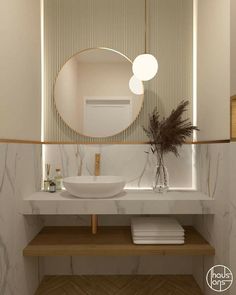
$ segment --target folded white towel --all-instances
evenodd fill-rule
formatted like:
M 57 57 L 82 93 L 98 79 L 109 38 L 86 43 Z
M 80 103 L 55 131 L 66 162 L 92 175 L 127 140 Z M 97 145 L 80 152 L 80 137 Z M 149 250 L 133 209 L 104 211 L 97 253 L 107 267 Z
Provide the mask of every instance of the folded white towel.
M 136 217 L 131 219 L 131 227 L 133 242 L 135 244 L 184 244 L 184 230 L 177 220 L 171 217 Z
M 172 231 L 174 232 L 169 231 L 163 232 L 165 231 L 158 231 L 160 232 L 153 231 L 155 232 L 147 231 L 137 231 L 132 228 L 131 227 L 132 233 L 132 235 L 139 237 L 147 237 L 145 236 L 152 237 L 158 237 L 160 236 L 165 237 L 169 237 L 169 236 L 174 238 L 175 237 L 184 237 L 184 231 L 178 231 L 180 232 Z
M 184 240 L 184 239 L 183 235 L 182 237 L 173 237 L 169 236 L 168 238 L 168 236 L 164 237 L 164 236 L 155 237 L 143 236 L 145 237 L 135 236 L 133 234 L 132 238 L 135 240 L 147 240 L 162 241 L 162 240 L 169 241 L 174 241 L 179 240 L 177 241 Z
M 144 245 L 150 244 L 154 244 L 159 245 L 157 244 L 163 245 L 163 244 L 167 245 L 178 244 L 178 245 L 180 244 L 184 244 L 184 240 L 171 240 L 173 241 L 167 240 L 156 240 L 152 239 L 148 240 L 149 239 L 145 240 L 141 240 L 133 239 L 133 243 L 136 244 L 146 244 Z
M 179 233 L 184 233 L 184 229 L 183 228 L 176 219 L 169 217 L 134 217 L 136 218 L 132 218 L 131 223 L 132 232 L 136 234 L 138 233 L 136 232 L 147 232 L 158 233 L 158 234 L 162 232 L 168 233 L 169 232 L 174 233 L 172 232 Z

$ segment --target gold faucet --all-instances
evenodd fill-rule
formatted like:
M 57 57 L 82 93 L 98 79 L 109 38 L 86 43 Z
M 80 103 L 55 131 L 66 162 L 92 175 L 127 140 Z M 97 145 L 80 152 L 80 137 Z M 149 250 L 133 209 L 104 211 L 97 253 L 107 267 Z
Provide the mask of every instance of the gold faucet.
M 101 155 L 98 153 L 96 153 L 95 156 L 95 167 L 94 174 L 95 176 L 99 176 L 100 174 L 100 165 Z
M 96 155 L 95 153 L 95 161 L 94 174 L 95 176 L 99 176 L 100 174 L 100 164 L 101 156 L 98 152 Z M 98 221 L 98 216 L 94 214 L 92 215 L 91 216 L 91 220 L 92 234 L 96 234 L 97 233 Z

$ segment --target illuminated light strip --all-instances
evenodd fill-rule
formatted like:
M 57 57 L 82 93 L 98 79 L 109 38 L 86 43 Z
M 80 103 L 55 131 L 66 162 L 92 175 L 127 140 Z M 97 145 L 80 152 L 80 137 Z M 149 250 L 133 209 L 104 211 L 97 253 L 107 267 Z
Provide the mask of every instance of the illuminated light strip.
M 153 191 L 153 188 L 151 187 L 125 187 L 124 190 L 127 191 L 133 191 L 131 190 L 138 191 L 136 190 L 143 191 Z M 191 187 L 170 187 L 167 192 L 170 191 L 195 191 L 197 190 Z
M 198 26 L 198 0 L 193 0 L 193 125 L 196 126 L 197 126 L 197 52 Z M 196 141 L 197 141 L 197 133 L 198 132 L 194 131 L 193 136 L 193 140 Z
M 45 75 L 44 66 L 44 0 L 41 0 L 40 3 L 40 14 L 41 39 L 41 142 L 44 142 L 45 138 L 44 129 L 44 110 L 45 104 L 44 106 L 45 100 L 44 92 L 45 90 L 45 86 L 44 73 Z M 45 178 L 45 145 L 42 145 L 42 187 L 43 185 L 43 181 Z
M 192 104 L 193 116 L 193 125 L 197 127 L 197 49 L 198 21 L 198 0 L 193 0 L 193 100 Z M 197 188 L 197 181 L 196 152 L 196 146 L 192 144 L 192 189 L 196 190 Z M 193 131 L 193 141 L 197 141 L 197 131 Z

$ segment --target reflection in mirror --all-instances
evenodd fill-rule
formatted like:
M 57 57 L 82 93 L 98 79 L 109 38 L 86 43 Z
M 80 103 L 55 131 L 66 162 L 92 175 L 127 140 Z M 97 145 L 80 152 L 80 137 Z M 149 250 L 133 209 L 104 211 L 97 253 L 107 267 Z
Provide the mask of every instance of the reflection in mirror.
M 58 75 L 55 85 L 54 92 L 55 104 L 58 112 L 65 123 L 72 129 L 78 133 L 86 136 L 95 137 L 105 137 L 112 136 L 121 132 L 131 125 L 137 117 L 142 107 L 143 101 L 143 91 L 140 91 L 140 86 L 143 90 L 143 84 L 139 85 L 139 92 L 142 95 L 137 95 L 132 92 L 129 87 L 129 82 L 132 75 L 132 62 L 122 54 L 113 50 L 104 48 L 99 48 L 95 49 L 87 49 L 75 55 L 65 63 Z

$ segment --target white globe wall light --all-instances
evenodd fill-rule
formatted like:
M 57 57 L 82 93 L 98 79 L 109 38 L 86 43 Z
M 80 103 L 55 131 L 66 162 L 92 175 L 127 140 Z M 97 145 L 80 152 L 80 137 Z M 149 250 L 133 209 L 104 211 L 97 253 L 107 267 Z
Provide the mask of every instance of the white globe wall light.
M 142 81 L 146 81 L 150 80 L 156 76 L 158 69 L 158 63 L 156 59 L 153 55 L 149 54 L 142 54 L 138 56 L 137 56 L 134 61 L 132 67 L 134 75 L 136 78 Z
M 148 45 L 147 38 L 148 24 L 147 20 L 148 16 L 147 10 L 147 0 L 145 0 L 145 53 L 137 56 L 134 61 L 133 64 L 132 68 L 134 76 L 138 79 L 142 81 L 148 81 L 155 77 L 158 71 L 158 63 L 156 58 L 151 54 L 147 53 L 147 49 Z

